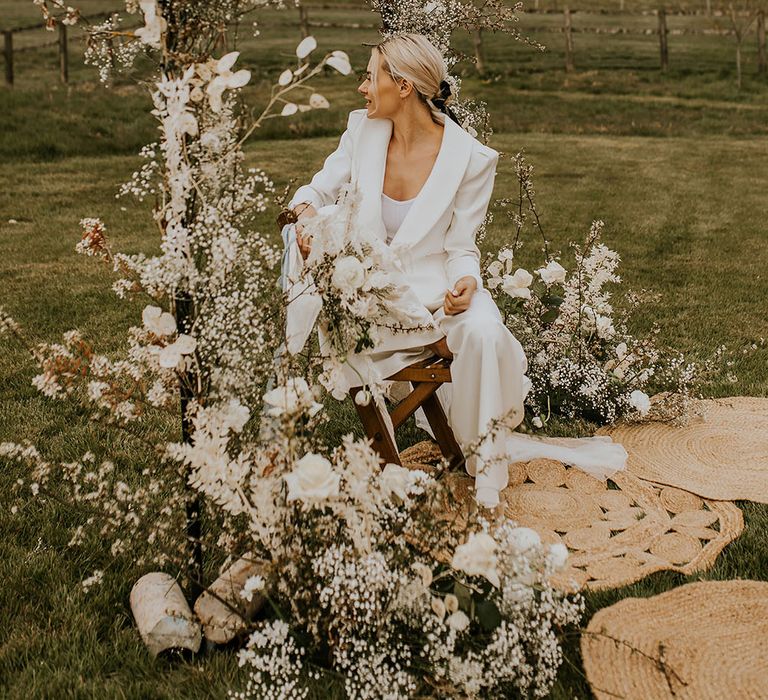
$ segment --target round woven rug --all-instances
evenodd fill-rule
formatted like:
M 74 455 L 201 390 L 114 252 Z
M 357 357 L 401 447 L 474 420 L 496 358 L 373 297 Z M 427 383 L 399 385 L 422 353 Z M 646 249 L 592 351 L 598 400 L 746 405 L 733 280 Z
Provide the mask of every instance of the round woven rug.
M 628 471 L 647 481 L 674 486 L 710 499 L 725 500 L 748 500 L 768 504 L 768 398 L 734 397 L 725 399 L 698 401 L 702 416 L 683 426 L 655 423 L 618 425 L 602 429 L 597 432 L 610 436 L 624 446 L 629 454 Z
M 768 698 L 768 583 L 755 581 L 709 581 L 688 584 L 651 598 L 628 598 L 596 613 L 581 638 L 581 648 L 586 675 L 597 700 L 736 700 L 756 700 Z
M 689 574 L 709 568 L 723 549 L 744 530 L 741 510 L 731 503 L 706 500 L 678 489 L 646 483 L 625 471 L 604 482 L 556 461 L 541 459 L 525 463 L 514 463 L 509 466 L 509 485 L 501 495 L 506 516 L 520 525 L 535 529 L 546 543 L 562 542 L 568 547 L 570 554 L 567 568 L 556 576 L 555 584 L 566 590 L 614 588 L 634 582 L 654 572 L 668 570 Z M 438 518 L 460 528 L 465 521 L 461 513 L 475 507 L 473 495 L 474 479 L 463 474 L 453 472 L 445 477 L 451 494 Z

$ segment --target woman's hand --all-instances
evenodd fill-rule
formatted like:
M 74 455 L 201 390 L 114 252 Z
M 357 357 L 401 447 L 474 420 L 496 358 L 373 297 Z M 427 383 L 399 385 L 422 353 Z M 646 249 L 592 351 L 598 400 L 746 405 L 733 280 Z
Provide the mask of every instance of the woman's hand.
M 312 204 L 300 204 L 293 210 L 297 213 L 298 219 L 295 229 L 296 229 L 297 242 L 301 255 L 305 261 L 311 252 L 311 236 L 302 237 L 303 226 L 300 221 L 317 216 L 317 212 Z
M 458 280 L 453 289 L 447 292 L 444 299 L 444 310 L 447 315 L 456 315 L 465 311 L 469 308 L 473 294 L 476 292 L 478 286 L 477 281 L 473 276 L 465 276 Z

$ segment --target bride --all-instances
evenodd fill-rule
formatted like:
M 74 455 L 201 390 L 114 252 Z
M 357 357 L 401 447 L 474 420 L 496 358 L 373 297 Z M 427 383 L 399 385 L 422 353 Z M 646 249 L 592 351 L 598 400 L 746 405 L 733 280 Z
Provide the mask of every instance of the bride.
M 475 139 L 460 127 L 450 109 L 451 91 L 443 55 L 422 35 L 396 35 L 373 48 L 364 80 L 357 90 L 365 100 L 366 107 L 352 112 L 338 147 L 308 184 L 299 188 L 289 204 L 297 219 L 295 240 L 290 241 L 305 259 L 311 250 L 311 236 L 302 236 L 302 223 L 335 202 L 343 186 L 352 183 L 361 191 L 364 224 L 386 241 L 400 261 L 406 281 L 435 321 L 437 331 L 420 335 L 399 335 L 401 347 L 381 349 L 373 355 L 384 378 L 417 360 L 436 354 L 452 358 L 452 385 L 443 385 L 439 394 L 458 442 L 465 446 L 477 442 L 499 418 L 507 428 L 515 428 L 524 418 L 524 400 L 529 388 L 526 357 L 518 340 L 509 332 L 489 292 L 483 286 L 475 237 L 486 216 L 494 184 L 498 153 Z M 468 471 L 476 477 L 476 500 L 485 507 L 495 507 L 508 480 L 507 461 L 525 461 L 540 457 L 559 459 L 602 478 L 625 466 L 626 451 L 608 438 L 568 439 L 536 439 L 506 430 L 482 441 L 476 454 L 467 460 Z

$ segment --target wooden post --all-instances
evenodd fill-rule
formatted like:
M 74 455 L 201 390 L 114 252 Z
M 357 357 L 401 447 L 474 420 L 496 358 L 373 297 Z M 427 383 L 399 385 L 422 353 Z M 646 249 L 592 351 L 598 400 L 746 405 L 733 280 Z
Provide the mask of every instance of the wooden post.
M 485 74 L 486 70 L 483 50 L 482 29 L 478 27 L 473 34 L 473 39 L 476 63 L 476 67 L 479 75 L 482 76 Z
M 7 30 L 3 32 L 4 36 L 5 77 L 5 81 L 7 85 L 13 85 L 14 81 L 13 50 L 13 30 Z
M 571 14 L 569 8 L 565 6 L 564 11 L 564 25 L 565 47 L 565 68 L 566 72 L 574 72 L 574 64 L 572 30 Z
M 664 7 L 660 7 L 657 12 L 658 18 L 658 30 L 660 45 L 660 59 L 661 69 L 664 73 L 668 70 L 668 64 L 669 60 L 668 51 L 668 30 L 666 20 L 666 12 Z
M 757 34 L 758 56 L 758 66 L 757 70 L 759 75 L 765 75 L 768 71 L 766 60 L 766 40 L 765 17 L 765 13 L 763 9 L 760 9 L 757 14 Z
M 706 12 L 707 16 L 712 16 L 712 13 L 711 0 L 706 0 Z
M 58 26 L 59 32 L 59 36 L 58 43 L 59 57 L 60 79 L 62 83 L 68 83 L 69 79 L 68 49 L 67 32 L 67 26 L 60 21 Z
M 308 16 L 306 8 L 302 2 L 298 4 L 299 15 L 300 29 L 302 37 L 303 39 L 310 35 Z

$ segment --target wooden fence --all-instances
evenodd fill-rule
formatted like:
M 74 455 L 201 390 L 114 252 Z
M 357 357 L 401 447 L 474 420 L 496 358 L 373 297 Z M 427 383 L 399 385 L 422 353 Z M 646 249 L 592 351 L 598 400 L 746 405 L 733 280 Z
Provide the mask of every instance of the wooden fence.
M 713 10 L 709 1 L 705 10 L 667 12 L 663 6 L 654 11 L 623 12 L 623 0 L 618 10 L 585 10 L 583 14 L 620 17 L 656 16 L 656 27 L 573 27 L 573 16 L 581 13 L 566 6 L 561 9 L 539 9 L 537 1 L 532 8 L 526 9 L 526 14 L 563 15 L 563 24 L 526 28 L 526 32 L 532 35 L 544 33 L 562 33 L 564 37 L 565 71 L 574 71 L 576 63 L 573 34 L 630 34 L 657 35 L 659 44 L 659 64 L 662 71 L 668 70 L 670 59 L 669 36 L 698 35 L 735 36 L 740 85 L 740 53 L 746 31 L 754 21 L 756 29 L 758 74 L 763 75 L 767 73 L 765 12 L 761 9 L 755 13 Z M 11 87 L 14 83 L 14 55 L 19 52 L 36 50 L 53 46 L 57 47 L 59 80 L 66 84 L 69 80 L 69 37 L 67 25 L 57 25 L 58 36 L 51 41 L 21 48 L 14 48 L 14 36 L 23 32 L 44 30 L 45 24 L 35 24 L 2 30 L 4 46 L 5 83 Z M 351 10 L 352 6 L 329 3 L 306 4 L 300 1 L 295 19 L 275 23 L 275 26 L 296 26 L 302 37 L 308 36 L 313 29 L 379 29 L 377 22 L 334 22 L 315 18 L 324 10 Z M 712 17 L 728 17 L 732 25 L 728 28 L 683 28 L 669 31 L 666 17 L 706 15 Z M 482 75 L 486 69 L 483 33 L 475 30 L 472 36 L 477 71 Z M 107 18 L 113 13 L 102 13 L 85 18 L 91 20 Z

